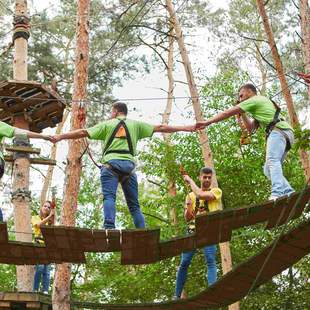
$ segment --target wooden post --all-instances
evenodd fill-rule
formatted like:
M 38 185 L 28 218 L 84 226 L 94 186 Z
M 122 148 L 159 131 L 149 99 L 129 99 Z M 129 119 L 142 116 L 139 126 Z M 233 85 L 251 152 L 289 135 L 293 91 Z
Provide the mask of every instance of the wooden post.
M 28 157 L 19 157 L 17 152 L 17 158 L 14 160 L 13 169 L 12 200 L 14 207 L 14 222 L 16 234 L 16 240 L 31 242 L 32 240 L 31 218 L 29 203 L 31 199 L 29 189 L 29 178 L 30 162 Z M 27 80 L 27 52 L 28 48 L 27 39 L 27 33 L 29 26 L 29 19 L 27 15 L 27 0 L 15 0 L 15 11 L 14 22 L 15 30 L 25 30 L 23 37 L 15 33 L 13 37 L 14 45 L 13 79 L 18 80 Z M 33 282 L 33 266 L 17 266 L 17 287 L 18 291 L 31 291 Z M 13 126 L 24 129 L 29 129 L 29 124 L 23 115 L 15 115 L 13 118 Z M 17 191 L 23 191 L 25 196 L 16 198 L 13 194 Z M 25 145 L 29 143 L 28 139 L 20 142 Z
M 168 43 L 168 61 L 167 65 L 168 89 L 168 94 L 167 103 L 162 119 L 162 124 L 168 124 L 170 117 L 172 109 L 173 100 L 174 86 L 173 68 L 174 40 L 174 32 L 173 28 L 169 31 Z M 168 180 L 168 196 L 172 198 L 176 196 L 176 185 L 174 180 Z M 170 215 L 173 225 L 177 225 L 177 214 L 176 209 L 174 206 L 170 211 Z M 171 145 L 170 138 L 171 135 L 167 133 L 163 133 L 164 140 L 168 146 Z M 171 26 L 171 19 L 169 19 L 169 23 Z
M 71 119 L 71 130 L 79 129 L 85 127 L 85 116 L 86 116 L 84 104 L 81 102 L 87 98 L 88 67 L 89 61 L 89 22 L 90 0 L 78 0 L 76 35 L 77 39 L 76 46 L 74 83 Z M 77 198 L 80 184 L 81 164 L 81 158 L 84 147 L 82 140 L 69 140 L 69 149 L 67 157 L 67 162 L 64 191 L 64 196 L 61 213 L 61 225 L 70 226 L 74 226 L 77 206 Z M 56 270 L 53 293 L 53 310 L 70 310 L 70 287 L 71 265 L 66 263 L 56 266 Z
M 305 73 L 310 75 L 310 11 L 309 4 L 308 0 L 300 0 L 299 2 L 300 14 L 301 26 L 302 48 L 304 64 Z M 308 84 L 308 98 L 310 101 L 310 84 Z
M 256 0 L 257 5 L 259 13 L 263 21 L 263 23 L 268 40 L 272 55 L 274 63 L 280 82 L 282 90 L 287 106 L 291 123 L 293 127 L 299 126 L 299 122 L 297 116 L 294 106 L 292 97 L 289 86 L 286 79 L 281 59 L 278 52 L 276 43 L 274 39 L 273 33 L 265 8 L 263 0 Z M 304 170 L 307 181 L 310 177 L 310 166 L 308 154 L 305 150 L 300 149 L 299 153 L 300 153 L 301 160 Z M 309 24 L 305 26 L 309 28 Z
M 198 91 L 195 82 L 194 77 L 188 55 L 184 41 L 184 39 L 180 24 L 177 17 L 171 0 L 167 0 L 166 5 L 173 24 L 177 40 L 183 63 L 190 92 L 192 99 L 193 105 L 196 121 L 201 121 L 203 119 L 199 97 Z M 213 168 L 215 174 L 214 165 L 212 156 L 212 152 L 209 145 L 208 141 L 208 137 L 205 130 L 199 132 L 199 138 L 202 150 L 205 165 Z M 232 262 L 229 243 L 225 242 L 220 244 L 221 257 L 223 273 L 229 272 L 232 268 Z M 229 306 L 230 310 L 239 310 L 239 302 Z M 212 186 L 218 186 L 217 180 L 214 174 L 214 180 Z

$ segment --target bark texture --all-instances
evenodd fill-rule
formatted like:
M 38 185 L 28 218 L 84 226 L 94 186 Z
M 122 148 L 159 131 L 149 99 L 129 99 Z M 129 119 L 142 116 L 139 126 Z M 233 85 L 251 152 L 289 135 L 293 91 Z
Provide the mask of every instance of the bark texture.
M 72 103 L 71 126 L 71 130 L 79 129 L 84 127 L 86 114 L 84 105 L 84 101 L 87 97 L 88 70 L 89 58 L 89 22 L 90 0 L 79 0 L 77 3 L 78 7 L 77 18 L 77 25 L 76 36 L 77 40 L 76 45 L 75 66 L 74 85 Z M 69 149 L 67 157 L 67 161 L 64 191 L 61 215 L 61 225 L 70 226 L 74 226 L 75 224 L 77 205 L 77 199 L 79 190 L 81 170 L 82 169 L 81 160 L 83 149 L 83 140 L 69 140 Z M 56 265 L 56 269 L 52 301 L 54 310 L 70 310 L 70 287 L 71 265 L 67 263 Z

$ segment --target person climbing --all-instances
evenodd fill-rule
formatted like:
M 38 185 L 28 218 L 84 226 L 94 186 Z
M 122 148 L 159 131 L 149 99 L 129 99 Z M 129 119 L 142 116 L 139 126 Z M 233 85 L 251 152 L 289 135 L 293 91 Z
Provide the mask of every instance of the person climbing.
M 43 205 L 41 206 L 40 210 L 39 215 L 32 216 L 31 222 L 32 224 L 34 235 L 34 241 L 39 244 L 44 246 L 44 240 L 41 231 L 41 227 L 45 225 L 55 225 L 55 204 L 50 201 L 45 201 Z M 33 292 L 37 292 L 40 288 L 40 284 L 42 283 L 41 290 L 44 294 L 48 294 L 50 283 L 50 264 L 39 264 L 35 266 L 35 271 L 33 285 Z
M 34 138 L 47 140 L 51 141 L 51 136 L 37 133 L 14 127 L 4 122 L 0 122 L 0 181 L 4 174 L 5 163 L 4 158 L 2 151 L 2 141 L 4 137 L 11 138 L 15 137 L 28 138 Z M 0 221 L 3 221 L 2 211 L 0 207 Z
M 145 228 L 145 222 L 144 217 L 140 209 L 138 198 L 138 186 L 136 173 L 134 172 L 135 166 L 135 159 L 137 142 L 144 138 L 151 137 L 155 132 L 170 133 L 180 131 L 195 131 L 195 125 L 187 126 L 151 125 L 147 123 L 131 120 L 127 118 L 128 111 L 126 103 L 116 102 L 112 106 L 110 119 L 99 123 L 93 127 L 86 129 L 80 129 L 54 136 L 52 141 L 55 143 L 64 139 L 77 139 L 87 137 L 91 139 L 104 141 L 103 156 L 102 160 L 103 164 L 100 168 L 102 192 L 104 198 L 103 203 L 104 229 L 114 229 L 116 212 L 115 206 L 116 194 L 118 183 L 121 183 L 128 207 L 134 222 L 135 228 Z
M 187 223 L 187 233 L 191 234 L 195 232 L 195 217 L 200 214 L 216 211 L 220 209 L 220 205 L 222 194 L 221 189 L 214 187 L 213 189 L 211 186 L 213 174 L 213 170 L 209 167 L 205 167 L 200 170 L 199 178 L 200 186 L 199 188 L 189 175 L 185 174 L 183 175 L 184 181 L 190 185 L 192 192 L 189 193 L 186 198 L 184 216 Z M 182 297 L 181 295 L 186 281 L 188 269 L 192 259 L 197 250 L 196 249 L 191 251 L 182 253 L 179 267 L 177 273 L 175 293 L 175 298 L 178 299 Z M 216 254 L 216 245 L 209 245 L 211 246 L 206 246 L 202 249 L 204 254 L 207 267 L 207 281 L 209 286 L 213 284 L 217 279 Z
M 287 153 L 294 141 L 294 136 L 293 129 L 286 121 L 282 120 L 279 116 L 281 110 L 276 103 L 264 96 L 257 95 L 257 90 L 253 84 L 248 83 L 240 87 L 239 92 L 239 104 L 222 112 L 221 112 L 205 121 L 197 122 L 196 127 L 197 130 L 202 129 L 212 124 L 223 120 L 235 115 L 241 114 L 244 123 L 249 133 L 253 133 L 259 126 L 265 128 L 266 136 L 266 158 L 264 168 L 264 172 L 265 174 L 271 182 L 271 194 L 269 198 L 270 200 L 274 200 L 282 196 L 291 194 L 295 191 L 284 176 L 282 169 L 282 165 Z M 246 112 L 253 117 L 253 120 L 247 117 Z

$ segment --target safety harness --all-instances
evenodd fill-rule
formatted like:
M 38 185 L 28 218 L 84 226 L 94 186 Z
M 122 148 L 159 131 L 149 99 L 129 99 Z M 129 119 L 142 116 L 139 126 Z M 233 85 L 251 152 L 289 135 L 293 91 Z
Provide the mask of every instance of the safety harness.
M 133 147 L 131 137 L 127 126 L 124 120 L 120 120 L 120 121 L 116 127 L 115 128 L 105 146 L 105 147 L 103 151 L 103 155 L 109 154 L 111 153 L 128 154 L 134 155 Z M 124 150 L 108 150 L 108 149 L 111 145 L 118 132 L 121 128 L 122 127 L 123 127 L 125 131 L 126 135 L 125 135 L 119 138 L 125 138 L 127 141 L 128 146 L 128 150 L 122 149 Z
M 209 208 L 207 199 L 206 201 L 205 199 L 201 205 L 200 200 L 198 197 L 197 198 L 196 196 L 195 211 L 198 210 L 204 209 L 202 210 L 206 211 L 210 211 Z M 190 233 L 190 234 L 195 232 L 195 228 L 194 220 L 192 220 L 188 223 L 187 232 Z
M 282 120 L 279 116 L 281 111 L 281 109 L 275 101 L 270 98 L 270 99 L 274 106 L 276 110 L 272 121 L 267 125 L 265 130 L 266 136 L 266 140 L 267 140 L 272 130 L 275 128 L 276 124 Z M 284 131 L 280 129 L 279 131 L 284 137 L 286 141 L 286 148 L 285 150 L 286 152 L 290 150 L 291 148 L 291 144 L 288 136 Z
M 103 156 L 113 153 L 122 154 L 130 154 L 134 157 L 134 152 L 133 148 L 132 141 L 128 128 L 124 120 L 120 120 L 116 127 L 115 127 L 104 148 L 103 152 Z M 107 164 L 102 165 L 109 169 L 112 173 L 118 177 L 120 183 L 122 183 L 128 179 L 133 172 L 127 173 L 120 171 L 111 165 L 112 164 L 107 163 Z M 127 140 L 128 148 L 128 150 L 124 149 L 118 150 L 112 150 L 114 149 L 109 150 L 109 148 L 116 137 L 118 138 L 122 138 Z M 122 128 L 125 130 L 125 134 L 121 134 L 120 136 L 117 136 L 119 132 Z

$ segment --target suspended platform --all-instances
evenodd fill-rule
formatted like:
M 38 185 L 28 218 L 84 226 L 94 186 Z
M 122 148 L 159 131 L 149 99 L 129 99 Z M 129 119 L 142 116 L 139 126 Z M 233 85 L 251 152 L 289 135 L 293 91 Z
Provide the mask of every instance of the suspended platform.
M 28 121 L 30 126 L 30 131 L 39 132 L 48 127 L 54 127 L 62 121 L 63 113 L 65 107 L 65 103 L 56 92 L 48 87 L 33 81 L 22 81 L 11 80 L 7 81 L 0 81 L 0 120 L 13 126 L 13 116 L 24 115 Z
M 11 309 L 16 310 L 52 310 L 51 300 L 49 296 L 37 293 L 21 292 L 7 292 L 1 293 L 0 291 L 0 310 L 7 310 Z
M 145 229 L 135 230 L 93 230 L 81 228 L 61 226 L 46 226 L 41 229 L 46 245 L 38 245 L 31 243 L 12 241 L 8 239 L 7 227 L 5 223 L 0 224 L 0 263 L 20 265 L 27 264 L 31 265 L 36 264 L 59 263 L 65 262 L 76 263 L 86 263 L 85 252 L 121 252 L 121 264 L 148 264 L 179 255 L 183 252 L 209 245 L 229 241 L 233 230 L 247 226 L 266 222 L 266 229 L 270 229 L 285 223 L 290 215 L 292 219 L 297 218 L 301 215 L 310 197 L 310 187 L 307 187 L 302 193 L 298 193 L 259 205 L 210 213 L 206 215 L 198 216 L 196 220 L 196 234 L 189 235 L 160 242 L 160 229 L 149 230 Z
M 83 302 L 71 301 L 71 309 L 93 309 L 116 310 L 187 310 L 212 309 L 226 306 L 240 300 L 249 293 L 250 290 L 255 289 L 272 279 L 272 277 L 280 273 L 297 262 L 310 252 L 310 220 L 291 230 L 265 248 L 258 254 L 245 261 L 237 266 L 231 271 L 222 277 L 210 287 L 193 297 L 183 300 L 160 303 L 132 304 L 102 304 L 87 302 Z M 32 293 L 0 293 L 0 309 L 14 309 L 18 310 L 31 309 L 40 309 L 48 310 L 52 308 L 47 304 L 51 302 L 47 297 L 40 294 Z M 31 307 L 32 305 L 37 307 Z
M 124 304 L 120 305 L 114 304 L 103 304 L 79 302 L 72 302 L 73 309 L 93 309 L 116 310 L 189 310 L 209 309 L 223 307 L 240 300 L 248 294 L 250 290 L 255 289 L 272 279 L 272 277 L 280 273 L 299 261 L 301 258 L 310 253 L 310 221 L 308 221 L 291 230 L 280 238 L 278 242 L 275 241 L 256 255 L 235 267 L 233 270 L 226 274 L 210 287 L 193 297 L 183 300 L 173 301 L 162 303 L 132 304 Z M 252 285 L 257 281 L 253 289 Z

